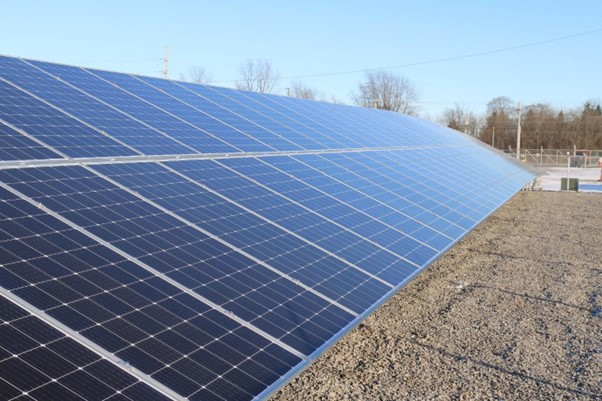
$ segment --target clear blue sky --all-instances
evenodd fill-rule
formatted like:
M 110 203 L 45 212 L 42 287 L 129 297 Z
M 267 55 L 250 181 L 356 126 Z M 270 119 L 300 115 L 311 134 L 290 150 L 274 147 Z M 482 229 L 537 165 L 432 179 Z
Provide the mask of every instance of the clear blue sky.
M 222 86 L 232 86 L 240 64 L 246 58 L 268 59 L 284 78 L 410 64 L 483 52 L 552 39 L 602 28 L 602 0 L 542 1 L 297 1 L 255 1 L 55 0 L 2 0 L 0 15 L 0 54 L 155 76 L 160 75 L 165 44 L 170 46 L 170 77 L 177 78 L 195 65 L 204 66 Z M 423 115 L 437 116 L 444 109 L 458 104 L 481 113 L 490 99 L 503 95 L 524 103 L 546 102 L 557 107 L 569 108 L 579 106 L 587 99 L 602 99 L 602 30 L 595 33 L 554 42 L 476 57 L 392 69 L 407 76 L 419 90 Z M 311 86 L 349 102 L 351 93 L 365 75 L 361 72 L 321 77 L 298 78 Z M 290 80 L 282 79 L 276 93 L 284 94 Z

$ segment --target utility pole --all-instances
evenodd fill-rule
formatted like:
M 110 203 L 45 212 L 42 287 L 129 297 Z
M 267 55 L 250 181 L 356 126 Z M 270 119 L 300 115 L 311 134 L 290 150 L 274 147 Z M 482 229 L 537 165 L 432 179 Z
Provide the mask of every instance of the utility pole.
M 169 57 L 169 46 L 165 46 L 165 57 L 161 59 L 164 62 L 164 66 L 163 73 L 165 79 L 168 79 L 168 75 Z
M 490 146 L 495 147 L 495 126 L 493 127 L 492 140 L 492 145 Z
M 520 102 L 518 102 L 518 126 L 516 129 L 516 157 L 519 161 L 520 159 Z
M 287 97 L 290 97 L 290 88 L 288 87 L 286 88 L 284 89 L 286 89 Z

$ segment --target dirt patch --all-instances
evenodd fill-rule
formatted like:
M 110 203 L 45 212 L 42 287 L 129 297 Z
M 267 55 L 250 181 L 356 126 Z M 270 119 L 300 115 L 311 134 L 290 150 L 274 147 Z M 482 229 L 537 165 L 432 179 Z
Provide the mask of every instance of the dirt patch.
M 341 341 L 298 377 L 274 396 L 274 400 L 602 400 L 602 196 L 597 194 L 525 192 L 516 196 Z

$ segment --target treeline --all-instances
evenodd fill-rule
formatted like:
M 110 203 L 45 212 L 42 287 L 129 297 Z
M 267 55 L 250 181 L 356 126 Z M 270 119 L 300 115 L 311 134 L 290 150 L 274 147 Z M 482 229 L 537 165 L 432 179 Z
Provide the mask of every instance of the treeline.
M 592 101 L 586 101 L 582 107 L 568 110 L 557 109 L 547 104 L 537 104 L 527 105 L 520 108 L 521 132 L 521 149 L 571 149 L 575 146 L 580 149 L 602 149 L 602 106 Z M 459 107 L 451 108 L 444 112 L 439 122 L 451 128 L 470 134 L 499 149 L 516 148 L 519 113 L 518 103 L 506 97 L 498 97 L 491 100 L 487 106 L 487 113 L 483 116 L 478 116 Z

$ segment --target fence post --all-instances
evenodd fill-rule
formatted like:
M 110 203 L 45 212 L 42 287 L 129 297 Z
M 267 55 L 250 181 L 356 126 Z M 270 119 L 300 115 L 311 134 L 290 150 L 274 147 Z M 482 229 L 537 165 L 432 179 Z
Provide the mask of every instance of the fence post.
M 567 152 L 567 171 L 566 188 L 567 192 L 569 190 L 569 186 L 570 168 L 570 154 L 571 153 Z M 562 188 L 561 189 L 562 191 Z

